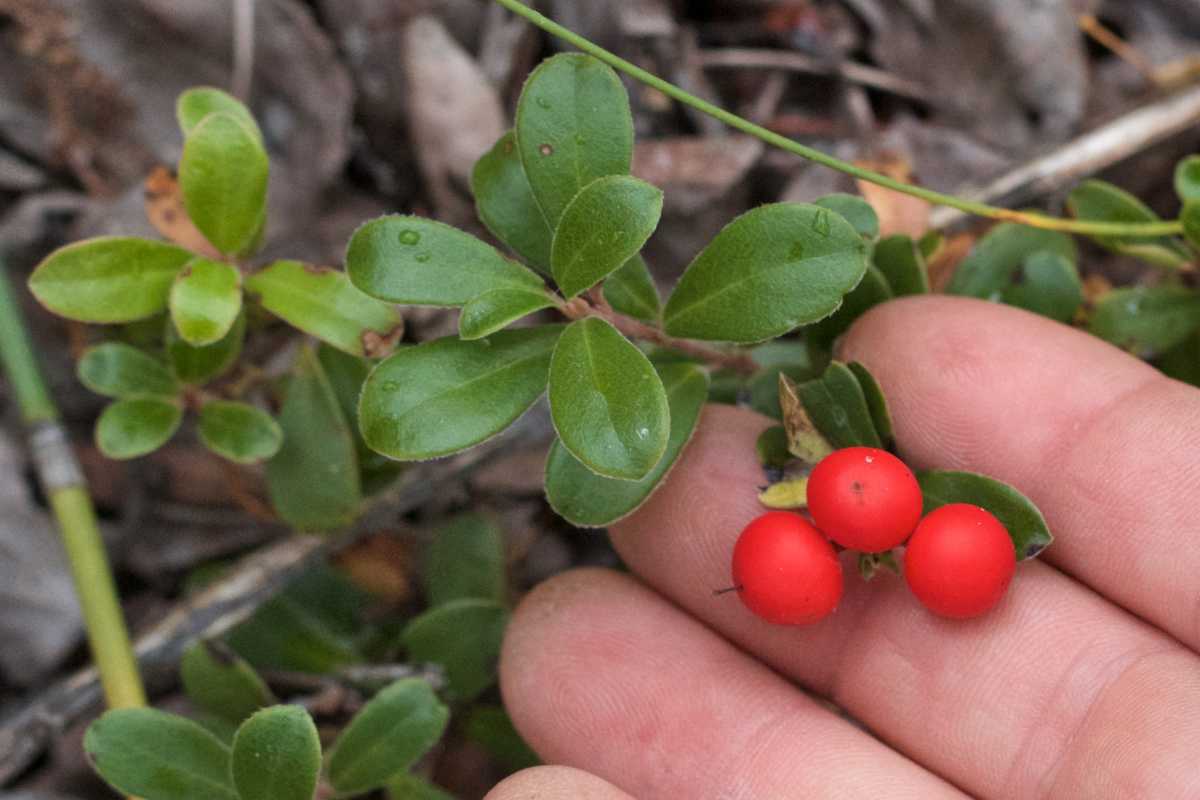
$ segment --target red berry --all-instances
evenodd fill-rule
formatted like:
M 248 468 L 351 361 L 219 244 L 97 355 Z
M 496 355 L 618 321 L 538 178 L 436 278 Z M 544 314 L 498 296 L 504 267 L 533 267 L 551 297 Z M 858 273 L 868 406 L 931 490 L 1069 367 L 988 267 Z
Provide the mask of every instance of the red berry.
M 1004 526 L 988 511 L 970 504 L 951 504 L 936 509 L 922 520 L 911 537 L 904 555 L 904 574 L 909 587 L 920 602 L 931 611 L 950 618 L 967 618 L 982 615 L 1000 602 L 1015 571 L 1015 548 Z
M 902 461 L 886 451 L 868 447 L 852 447 L 836 451 L 822 460 L 811 473 L 807 487 L 808 508 L 818 528 L 834 541 L 848 549 L 869 553 L 885 552 L 903 543 L 918 523 L 922 509 L 921 490 L 913 473 Z
M 804 518 L 794 513 L 774 511 L 759 516 L 742 531 L 734 547 L 732 562 L 733 582 L 743 603 L 756 615 L 772 623 L 800 625 L 814 623 L 832 612 L 841 598 L 843 587 L 842 568 L 830 543 Z

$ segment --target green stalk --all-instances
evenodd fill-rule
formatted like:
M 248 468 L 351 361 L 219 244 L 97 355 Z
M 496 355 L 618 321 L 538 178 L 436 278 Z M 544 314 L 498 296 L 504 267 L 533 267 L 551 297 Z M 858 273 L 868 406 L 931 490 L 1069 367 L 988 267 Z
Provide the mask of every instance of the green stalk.
M 80 469 L 59 421 L 59 414 L 41 376 L 19 306 L 16 301 L 2 260 L 0 260 L 0 357 L 29 434 L 38 474 L 56 519 L 71 567 L 93 657 L 109 708 L 143 706 L 147 702 L 117 595 L 114 580 L 97 524 L 95 512 Z
M 1181 233 L 1183 225 L 1177 220 L 1148 223 L 1117 223 L 1061 218 L 1034 212 L 1015 211 L 965 199 L 906 183 L 877 172 L 846 162 L 762 127 L 704 100 L 608 51 L 516 0 L 495 0 L 502 6 L 550 34 L 681 103 L 713 117 L 731 127 L 783 150 L 859 179 L 939 205 L 952 207 L 977 216 L 1015 222 L 1039 228 L 1096 236 L 1154 237 Z

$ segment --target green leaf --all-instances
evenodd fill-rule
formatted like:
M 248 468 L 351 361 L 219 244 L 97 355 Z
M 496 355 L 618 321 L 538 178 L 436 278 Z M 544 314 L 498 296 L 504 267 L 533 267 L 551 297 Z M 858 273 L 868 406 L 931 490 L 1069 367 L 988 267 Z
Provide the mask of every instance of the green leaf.
M 637 254 L 605 279 L 602 288 L 603 296 L 617 312 L 646 322 L 657 323 L 661 313 L 661 302 L 656 284 L 644 259 Z
M 353 286 L 345 273 L 331 268 L 314 266 L 297 261 L 279 260 L 247 278 L 246 290 L 258 295 L 264 308 L 294 327 L 352 355 L 378 358 L 390 354 L 403 333 L 403 323 L 399 311 L 391 305 L 369 296 Z
M 843 217 L 818 206 L 788 203 L 761 206 L 742 215 L 725 227 L 688 267 L 668 301 L 663 315 L 667 333 L 686 338 L 752 343 L 772 338 L 829 315 L 841 304 L 843 296 L 859 283 L 866 268 L 867 244 Z
M 29 288 L 41 304 L 57 315 L 81 322 L 102 323 L 128 322 L 152 316 L 166 309 L 170 287 L 180 269 L 193 257 L 188 251 L 165 243 L 129 237 L 100 237 L 79 242 L 57 249 L 41 262 L 29 278 Z
M 390 800 L 456 800 L 453 795 L 448 793 L 417 775 L 407 774 L 389 780 L 387 787 L 387 793 Z
M 1134 196 L 1109 183 L 1097 180 L 1088 180 L 1078 185 L 1068 196 L 1067 205 L 1073 215 L 1082 220 L 1121 223 L 1137 223 L 1162 221 L 1151 209 Z M 1111 236 L 1094 236 L 1094 241 L 1108 249 L 1137 258 L 1160 266 L 1177 267 L 1191 259 L 1187 251 L 1174 237 L 1164 236 L 1152 238 Z
M 1162 354 L 1156 365 L 1168 376 L 1200 388 L 1200 330 Z
M 1015 223 L 1002 223 L 995 226 L 980 240 L 956 270 L 947 288 L 947 293 L 977 297 L 994 301 L 999 300 L 1018 270 L 1028 257 L 1039 251 L 1049 251 L 1062 256 L 1072 263 L 1076 263 L 1077 255 L 1074 240 L 1064 233 L 1033 228 Z
M 175 278 L 169 297 L 171 317 L 180 336 L 190 345 L 201 346 L 212 344 L 222 339 L 231 329 L 241 310 L 242 303 L 241 276 L 238 270 L 230 264 L 197 257 L 187 263 Z
M 299 706 L 274 706 L 257 712 L 239 727 L 233 743 L 231 763 L 232 778 L 241 800 L 312 800 L 317 786 L 321 764 L 321 745 L 316 727 L 308 712 Z
M 358 464 L 352 430 L 343 415 L 336 396 L 313 350 L 306 346 L 301 352 L 287 386 L 285 402 L 278 419 L 284 438 L 278 453 L 267 463 L 266 473 L 269 493 L 274 507 L 286 522 L 303 531 L 318 531 L 334 529 L 350 522 L 357 513 L 361 499 Z
M 503 531 L 487 516 L 476 513 L 465 513 L 455 517 L 438 531 L 427 550 L 423 574 L 426 592 L 431 606 L 438 606 L 456 600 L 470 598 L 487 600 L 502 603 L 506 600 L 506 563 L 504 550 Z
M 459 320 L 459 337 L 464 340 L 475 340 L 494 334 L 519 319 L 532 313 L 555 305 L 555 299 L 545 290 L 518 288 L 502 288 L 488 291 L 475 297 L 463 307 Z
M 783 425 L 774 425 L 763 430 L 756 440 L 755 449 L 761 466 L 765 469 L 781 470 L 792 460 L 792 456 L 788 449 L 788 439 L 786 430 Z
M 1191 155 L 1182 159 L 1177 163 L 1174 173 L 1174 186 L 1177 194 L 1182 202 L 1186 203 L 1195 200 L 1200 200 L 1200 155 Z
M 353 719 L 338 738 L 330 754 L 328 772 L 331 783 L 339 793 L 350 794 L 363 793 L 383 786 L 392 778 L 405 771 L 438 741 L 447 725 L 449 710 L 441 703 L 427 683 L 418 679 L 404 679 L 394 683 L 376 695 Z
M 860 196 L 843 193 L 834 193 L 814 200 L 813 204 L 830 210 L 842 216 L 866 239 L 875 240 L 879 235 L 879 222 L 878 217 L 872 206 Z
M 231 461 L 246 464 L 258 463 L 274 456 L 282 446 L 283 432 L 279 424 L 266 412 L 251 405 L 238 402 L 215 400 L 206 403 L 200 410 L 198 430 L 201 441 L 211 451 Z
M 855 374 L 847 365 L 839 362 L 832 362 L 820 378 L 800 384 L 797 388 L 804 407 L 818 431 L 837 449 L 858 446 L 881 448 L 883 444 L 877 430 L 863 388 Z
M 207 115 L 188 133 L 179 165 L 179 179 L 185 207 L 191 220 L 211 244 L 223 253 L 239 254 L 251 245 L 262 226 L 265 213 L 269 167 L 268 158 L 257 132 L 247 127 L 235 114 L 218 110 Z
M 564 53 L 545 60 L 530 75 L 522 91 L 516 111 L 515 130 L 519 154 L 535 198 L 552 228 L 556 228 L 565 208 L 580 189 L 599 177 L 627 174 L 631 165 L 634 138 L 632 117 L 627 94 L 615 72 L 597 59 L 577 53 Z
M 551 354 L 563 328 L 559 324 L 499 332 L 486 339 L 466 342 L 452 336 L 403 349 L 375 367 L 363 387 L 359 408 L 359 420 L 364 438 L 372 449 L 398 460 L 424 460 L 454 453 L 478 444 L 508 427 L 535 402 L 545 389 Z
M 894 235 L 883 238 L 876 243 L 873 253 L 873 262 L 877 269 L 883 274 L 896 297 L 929 293 L 930 289 L 925 258 L 911 238 L 905 235 Z
M 873 307 L 892 298 L 892 292 L 887 280 L 881 272 L 873 266 L 869 266 L 858 285 L 846 295 L 842 304 L 832 315 L 814 324 L 806 329 L 805 333 L 817 346 L 828 349 L 833 345 L 834 341 L 849 329 L 853 322 Z
M 804 381 L 819 376 L 824 366 L 814 361 L 812 343 L 799 339 L 777 339 L 762 343 L 751 350 L 750 354 L 763 369 L 750 379 L 746 387 L 749 393 L 749 404 L 752 409 L 774 419 L 782 419 L 782 410 L 779 397 L 779 376 L 783 374 L 795 381 Z
M 475 198 L 478 215 L 490 232 L 531 265 L 549 275 L 550 265 L 552 230 L 534 197 L 517 150 L 515 134 L 510 131 L 505 133 L 492 149 L 478 160 L 474 167 L 471 178 L 471 188 Z
M 894 429 L 887 400 L 878 382 L 865 366 L 858 362 L 850 362 L 846 364 L 857 380 L 862 390 L 876 431 L 885 448 L 891 448 L 894 441 Z
M 1194 248 L 1200 250 L 1200 198 L 1185 201 L 1181 211 L 1180 218 L 1185 239 Z
M 105 408 L 97 422 L 95 430 L 95 440 L 100 451 L 109 458 L 123 460 L 139 457 L 152 452 L 166 443 L 178 429 L 182 419 L 182 409 L 178 403 L 170 399 L 155 397 L 135 397 L 118 400 Z
M 115 398 L 125 398 L 141 395 L 174 396 L 179 390 L 178 384 L 162 362 L 139 349 L 120 342 L 107 342 L 90 348 L 84 352 L 77 366 L 77 374 L 81 382 L 89 389 L 98 394 Z
M 151 708 L 131 708 L 109 711 L 89 726 L 84 739 L 84 748 L 93 767 L 105 781 L 122 793 L 150 800 L 240 800 L 229 777 L 230 751 L 218 739 L 195 722 Z
M 924 499 L 924 514 L 928 513 L 944 505 L 955 503 L 969 503 L 982 507 L 991 513 L 1004 525 L 1013 541 L 1018 561 L 1035 557 L 1051 544 L 1053 538 L 1040 511 L 1031 501 L 1013 487 L 989 477 L 968 472 L 946 471 L 931 471 L 917 475 Z
M 401 636 L 409 661 L 438 664 L 443 668 L 450 693 L 457 702 L 468 703 L 495 683 L 500 648 L 510 613 L 505 607 L 491 600 L 466 598 L 451 601 L 425 612 L 408 623 Z
M 198 709 L 237 725 L 256 711 L 275 702 L 272 692 L 252 667 L 222 643 L 214 640 L 200 640 L 191 645 L 182 656 L 180 670 L 183 687 L 189 699 Z
M 1003 301 L 1007 304 L 1023 308 L 1061 322 L 1070 322 L 1083 301 L 1082 285 L 1075 263 L 1059 254 L 1048 251 L 1039 251 L 1029 256 L 1021 267 L 1021 280 L 1003 290 Z
M 1147 356 L 1170 349 L 1184 340 L 1200 326 L 1200 291 L 1176 286 L 1137 287 L 1112 290 L 1101 297 L 1097 303 L 1090 324 L 1090 329 L 1093 334 L 1122 348 Z
M 553 239 L 552 248 L 552 264 L 554 277 L 565 297 L 570 298 L 595 285 L 637 255 L 657 226 L 662 211 L 663 192 L 653 185 L 627 175 L 612 175 L 596 179 L 583 187 L 564 209 Z
M 834 445 L 818 430 L 801 398 L 800 387 L 786 375 L 780 373 L 778 381 L 782 421 L 787 437 L 788 451 L 799 459 L 813 466 L 835 450 Z
M 465 724 L 465 734 L 467 738 L 479 744 L 508 770 L 517 771 L 539 765 L 541 761 L 536 754 L 520 736 L 504 708 L 497 706 L 476 705 L 471 710 Z
M 367 222 L 356 230 L 349 241 L 346 256 L 346 269 L 352 283 L 367 295 L 395 303 L 449 307 L 461 306 L 482 293 L 497 288 L 540 289 L 544 283 L 537 275 L 477 238 L 446 224 L 415 216 L 390 215 Z
M 246 320 L 244 310 L 235 320 L 229 332 L 221 339 L 213 344 L 197 347 L 190 345 L 180 337 L 173 321 L 168 319 L 166 326 L 165 348 L 170 369 L 179 380 L 189 384 L 200 384 L 224 374 L 235 364 L 241 353 L 246 331 Z
M 176 105 L 176 115 L 179 126 L 186 137 L 207 116 L 214 113 L 223 112 L 233 117 L 254 134 L 258 140 L 262 142 L 262 135 L 252 115 L 246 107 L 233 96 L 219 89 L 201 86 L 187 89 L 178 97 Z
M 554 443 L 546 463 L 545 487 L 548 500 L 555 511 L 577 527 L 601 527 L 609 525 L 631 514 L 647 500 L 678 460 L 695 430 L 703 406 L 707 398 L 708 382 L 707 374 L 698 366 L 684 363 L 659 366 L 659 374 L 669 403 L 670 429 L 667 449 L 649 474 L 640 480 L 632 481 L 602 477 L 586 467 L 569 452 L 559 440 Z
M 639 481 L 650 473 L 666 451 L 670 425 L 668 401 L 660 379 L 646 356 L 607 322 L 593 317 L 575 321 L 564 331 L 555 348 L 550 368 L 548 392 L 552 419 L 561 441 L 568 451 L 591 470 L 606 477 Z

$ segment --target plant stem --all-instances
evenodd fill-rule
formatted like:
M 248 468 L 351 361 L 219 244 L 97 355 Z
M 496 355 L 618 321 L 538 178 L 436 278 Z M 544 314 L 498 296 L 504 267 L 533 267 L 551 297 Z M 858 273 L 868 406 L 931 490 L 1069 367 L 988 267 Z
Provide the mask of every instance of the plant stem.
M 932 204 L 952 207 L 977 216 L 1019 223 L 1039 228 L 1090 235 L 1139 237 L 1154 237 L 1181 233 L 1182 227 L 1178 220 L 1144 223 L 1118 223 L 1061 218 L 1034 212 L 1015 211 L 961 198 L 903 182 L 841 160 L 769 130 L 704 100 L 608 51 L 530 8 L 518 0 L 496 0 L 499 4 L 543 30 L 675 100 L 715 118 L 729 126 L 778 148 L 859 179 L 925 200 Z
M 79 467 L 60 422 L 57 410 L 41 376 L 23 320 L 3 264 L 0 259 L 0 356 L 27 429 L 38 474 L 56 519 L 72 571 L 92 653 L 109 707 L 114 708 L 146 705 L 145 694 L 121 610 L 112 573 L 97 524 L 95 512 Z

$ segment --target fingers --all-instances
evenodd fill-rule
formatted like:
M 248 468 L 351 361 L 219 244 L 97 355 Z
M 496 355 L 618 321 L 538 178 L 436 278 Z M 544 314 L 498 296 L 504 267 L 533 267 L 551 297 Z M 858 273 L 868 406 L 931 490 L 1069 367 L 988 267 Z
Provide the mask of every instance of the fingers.
M 774 627 L 751 616 L 732 595 L 714 598 L 709 591 L 730 582 L 730 553 L 740 529 L 759 512 L 756 484 L 762 477 L 752 445 L 767 420 L 737 408 L 706 407 L 699 430 L 670 479 L 636 515 L 611 530 L 614 543 L 630 567 L 654 587 L 781 672 L 830 697 L 897 749 L 975 794 L 1000 797 L 1037 797 L 1056 785 L 1054 796 L 1087 796 L 1086 772 L 1072 766 L 1101 758 L 1108 773 L 1147 789 L 1141 796 L 1187 796 L 1181 789 L 1195 779 L 1187 742 L 1200 740 L 1200 719 L 1184 720 L 1171 736 L 1147 723 L 1126 729 L 1120 720 L 1171 716 L 1177 708 L 1200 707 L 1200 659 L 1056 570 L 1040 564 L 1022 565 L 1003 604 L 986 617 L 968 622 L 946 622 L 925 612 L 907 592 L 901 580 L 886 575 L 867 585 L 849 575 L 842 605 L 829 620 L 808 628 Z M 1160 692 L 1148 699 L 1138 689 L 1148 673 L 1159 675 Z M 1102 718 L 1109 734 L 1121 736 L 1121 747 L 1100 743 Z
M 634 800 L 631 796 L 601 779 L 580 770 L 562 766 L 544 766 L 522 770 L 495 786 L 483 800 Z
M 899 448 L 916 466 L 976 470 L 1017 486 L 1040 506 L 1057 538 L 1046 559 L 1200 651 L 1200 520 L 1194 508 L 1200 493 L 1200 391 L 1164 377 L 1148 365 L 1087 334 L 1010 307 L 961 298 L 923 297 L 883 304 L 861 319 L 843 342 L 842 357 L 863 362 L 879 380 L 891 402 Z
M 517 727 L 543 758 L 587 769 L 643 800 L 686 798 L 693 800 L 757 800 L 761 798 L 887 797 L 932 800 L 963 795 L 796 690 L 791 685 L 628 577 L 600 570 L 583 570 L 557 577 L 536 589 L 520 606 L 510 627 L 501 662 L 501 689 Z

